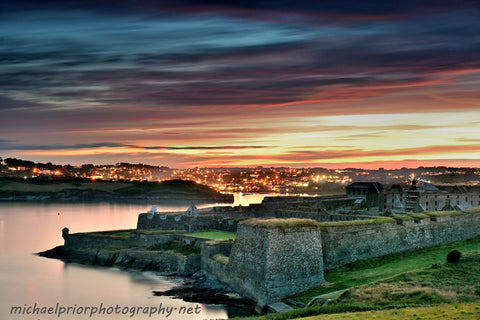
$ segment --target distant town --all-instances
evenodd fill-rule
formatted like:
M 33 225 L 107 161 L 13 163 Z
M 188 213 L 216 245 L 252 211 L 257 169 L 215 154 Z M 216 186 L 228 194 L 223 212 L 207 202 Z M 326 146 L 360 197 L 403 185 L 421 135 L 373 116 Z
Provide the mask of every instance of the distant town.
M 442 185 L 458 184 L 475 186 L 480 184 L 480 168 L 428 167 L 411 168 L 367 170 L 354 168 L 337 169 L 313 168 L 264 167 L 246 168 L 200 168 L 178 169 L 144 164 L 118 163 L 110 165 L 104 165 L 84 164 L 79 166 L 65 165 L 59 165 L 51 163 L 38 163 L 31 161 L 12 158 L 0 159 L 0 177 L 7 178 L 40 179 L 51 180 L 55 179 L 78 178 L 107 181 L 156 181 L 160 182 L 173 179 L 191 180 L 209 186 L 217 191 L 226 192 L 298 194 L 332 194 L 343 192 L 347 186 L 355 182 L 378 182 L 384 185 L 399 184 L 408 185 L 413 177 L 420 182 Z

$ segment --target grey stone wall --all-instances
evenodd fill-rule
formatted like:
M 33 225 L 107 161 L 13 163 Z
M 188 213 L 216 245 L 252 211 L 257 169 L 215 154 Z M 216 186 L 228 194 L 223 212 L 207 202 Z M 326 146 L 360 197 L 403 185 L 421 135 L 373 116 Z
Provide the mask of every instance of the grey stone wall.
M 121 247 L 126 246 L 131 244 L 129 239 L 124 240 L 122 239 L 113 239 L 106 237 L 104 238 L 95 236 L 95 237 L 82 234 L 70 234 L 65 242 L 65 246 L 67 249 L 72 248 L 94 248 L 117 247 Z
M 154 234 L 150 235 L 132 232 L 130 236 L 129 244 L 144 247 L 150 247 L 159 244 L 161 244 L 173 241 L 173 240 L 177 239 L 178 235 L 171 233 L 173 234 Z
M 181 235 L 171 234 L 145 235 L 132 232 L 129 239 L 113 239 L 108 237 L 94 236 L 80 233 L 70 234 L 65 242 L 65 246 L 67 249 L 72 248 L 95 248 L 118 247 L 132 246 L 149 247 L 158 244 L 169 242 L 180 237 L 181 239 Z
M 213 243 L 208 241 L 201 244 L 201 269 L 205 272 L 208 279 L 213 280 L 218 280 L 227 284 L 229 280 L 229 273 L 227 269 L 227 266 L 212 259 L 215 254 L 221 254 L 229 258 L 231 252 L 232 246 L 232 242 L 225 242 Z
M 322 241 L 325 269 L 332 269 L 354 261 L 396 253 L 404 252 L 467 239 L 480 235 L 480 212 L 455 216 L 433 217 L 417 220 L 376 224 L 322 226 Z
M 287 225 L 279 226 L 271 226 L 266 219 L 266 224 L 259 223 L 254 224 L 244 223 L 239 224 L 236 240 L 233 245 L 227 270 L 230 275 L 229 283 L 238 291 L 248 297 L 255 299 L 260 306 L 264 306 L 296 293 L 324 284 L 321 238 L 320 228 L 314 220 L 309 225 L 295 226 L 296 219 L 285 219 Z M 288 223 L 292 223 L 291 228 Z
M 65 248 L 69 251 L 69 256 L 76 260 L 91 264 L 106 266 L 116 266 L 120 267 L 144 270 L 152 270 L 164 272 L 174 272 L 180 274 L 192 274 L 200 269 L 201 265 L 201 258 L 199 255 L 195 256 L 184 256 L 154 251 L 149 251 L 145 249 L 151 246 L 176 240 L 181 240 L 186 243 L 195 245 L 200 247 L 202 242 L 207 240 L 175 234 L 158 234 L 148 235 L 133 233 L 132 231 L 130 238 L 124 240 L 98 236 L 91 236 L 83 234 L 70 234 L 68 238 L 65 242 Z
M 165 213 L 150 215 L 143 213 L 139 215 L 137 223 L 137 229 L 179 230 L 184 230 L 188 232 L 195 232 L 215 229 L 225 231 L 232 232 L 236 231 L 238 222 L 244 219 L 226 218 L 216 215 L 200 215 L 196 217 L 182 214 L 169 214 Z
M 207 241 L 201 244 L 201 259 L 202 257 L 201 266 L 203 271 L 209 272 L 209 262 L 213 261 L 211 257 L 216 254 L 221 254 L 229 258 L 231 252 L 232 246 L 232 242 L 215 242 Z

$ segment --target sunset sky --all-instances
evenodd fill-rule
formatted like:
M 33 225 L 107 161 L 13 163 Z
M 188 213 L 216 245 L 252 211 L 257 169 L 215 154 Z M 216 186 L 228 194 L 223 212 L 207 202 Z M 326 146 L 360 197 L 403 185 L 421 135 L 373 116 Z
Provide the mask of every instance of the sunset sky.
M 168 166 L 174 168 L 222 166 L 263 166 L 392 168 L 443 165 L 480 167 L 480 1 L 228 1 L 136 1 L 132 0 L 74 1 L 30 1 L 14 0 L 0 3 L 0 157 L 65 164 L 133 162 Z

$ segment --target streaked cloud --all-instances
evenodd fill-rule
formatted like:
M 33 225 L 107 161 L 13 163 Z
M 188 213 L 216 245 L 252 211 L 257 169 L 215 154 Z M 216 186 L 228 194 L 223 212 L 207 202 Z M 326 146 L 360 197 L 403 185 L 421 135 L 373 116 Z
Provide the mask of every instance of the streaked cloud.
M 479 126 L 470 120 L 479 117 L 480 97 L 478 87 L 480 80 L 480 5 L 473 1 L 440 2 L 402 1 L 401 5 L 383 1 L 280 1 L 276 2 L 190 1 L 19 1 L 0 4 L 0 124 L 2 156 L 57 157 L 62 161 L 77 163 L 89 158 L 107 160 L 112 153 L 128 162 L 142 154 L 157 164 L 167 163 L 172 166 L 207 165 L 214 163 L 274 163 L 295 165 L 320 164 L 323 158 L 333 163 L 376 161 L 380 157 L 392 162 L 412 159 L 432 161 L 434 156 L 444 159 L 473 159 L 475 141 L 480 138 Z

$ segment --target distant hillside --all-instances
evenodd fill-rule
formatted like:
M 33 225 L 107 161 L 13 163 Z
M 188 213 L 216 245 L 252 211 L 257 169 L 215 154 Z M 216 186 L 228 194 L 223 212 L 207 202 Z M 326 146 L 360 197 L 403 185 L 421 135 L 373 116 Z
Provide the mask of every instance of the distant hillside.
M 54 180 L 41 180 L 31 179 L 27 180 L 19 179 L 0 179 L 0 200 L 21 201 L 83 201 L 150 200 L 154 199 L 165 200 L 196 200 L 233 202 L 233 196 L 222 194 L 205 185 L 198 184 L 192 181 L 174 180 L 165 181 L 160 183 L 156 182 L 126 182 L 92 181 L 84 179 Z

